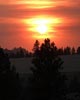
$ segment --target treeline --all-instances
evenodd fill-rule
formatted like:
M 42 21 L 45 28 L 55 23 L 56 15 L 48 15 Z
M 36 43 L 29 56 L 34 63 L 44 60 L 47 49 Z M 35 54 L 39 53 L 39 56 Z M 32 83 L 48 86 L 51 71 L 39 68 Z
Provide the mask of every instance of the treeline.
M 7 49 L 4 49 L 5 54 L 7 54 L 9 58 L 18 58 L 29 57 L 33 56 L 31 55 L 33 54 L 24 48 L 20 47 L 16 48 L 16 47 L 11 50 Z
M 69 55 L 80 54 L 80 48 L 79 46 L 76 50 L 73 46 L 72 48 L 68 46 L 64 48 L 59 48 L 58 50 L 58 54 L 61 55 Z
M 34 53 L 30 52 L 24 48 L 20 47 L 16 48 L 16 47 L 10 50 L 8 49 L 3 49 L 5 54 L 7 54 L 9 58 L 19 58 L 28 57 L 32 57 L 34 55 L 32 54 Z M 58 55 L 71 55 L 80 54 L 80 48 L 79 46 L 76 50 L 73 46 L 72 48 L 68 46 L 64 48 L 62 47 L 63 48 L 58 48 L 56 47 Z

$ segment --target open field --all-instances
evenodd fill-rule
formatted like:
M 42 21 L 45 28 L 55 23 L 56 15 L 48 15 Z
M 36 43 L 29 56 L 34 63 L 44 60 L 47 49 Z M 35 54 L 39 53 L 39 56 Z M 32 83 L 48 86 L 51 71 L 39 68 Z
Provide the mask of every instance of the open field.
M 61 57 L 64 62 L 62 66 L 63 66 L 63 72 L 80 72 L 80 55 L 67 55 L 65 56 L 61 56 Z M 30 67 L 33 66 L 31 63 L 32 58 L 17 58 L 13 59 L 10 59 L 12 66 L 13 64 L 16 68 L 17 72 L 24 73 L 30 73 Z
M 66 84 L 69 84 L 71 79 L 73 79 L 73 78 L 75 74 L 78 78 L 80 82 L 80 55 L 68 55 L 64 56 L 61 56 L 61 57 L 64 62 L 62 66 L 63 66 L 63 71 L 62 69 L 63 73 L 67 73 L 66 74 L 68 77 L 67 76 L 68 80 L 69 81 L 65 81 L 68 83 Z M 14 59 L 10 59 L 11 63 L 11 64 L 15 66 L 18 73 L 19 71 L 20 75 L 24 81 L 22 81 L 23 90 L 22 90 L 21 94 L 22 94 L 19 99 L 20 100 L 22 100 L 20 98 L 24 95 L 25 91 L 25 88 L 27 84 L 27 80 L 30 75 L 31 75 L 30 72 L 30 67 L 33 66 L 31 63 L 32 58 L 18 58 Z

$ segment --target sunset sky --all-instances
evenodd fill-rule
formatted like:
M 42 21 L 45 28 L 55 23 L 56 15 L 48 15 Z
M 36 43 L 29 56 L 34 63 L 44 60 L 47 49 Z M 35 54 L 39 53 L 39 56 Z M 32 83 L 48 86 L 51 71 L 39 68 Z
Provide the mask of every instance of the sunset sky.
M 40 40 L 38 41 L 42 41 L 46 38 L 50 38 L 52 42 L 53 40 L 57 46 L 60 47 L 64 47 L 68 46 L 75 47 L 80 46 L 80 0 L 0 0 L 0 46 L 4 48 L 8 48 L 10 49 L 14 47 L 18 47 L 20 46 L 25 48 L 29 50 L 32 50 L 33 45 L 36 39 Z

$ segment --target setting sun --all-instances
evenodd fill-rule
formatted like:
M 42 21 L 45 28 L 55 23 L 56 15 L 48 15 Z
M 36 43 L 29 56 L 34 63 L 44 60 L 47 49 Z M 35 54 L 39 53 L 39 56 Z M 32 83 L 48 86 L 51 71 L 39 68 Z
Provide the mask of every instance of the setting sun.
M 48 29 L 47 26 L 43 24 L 44 25 L 40 24 L 42 25 L 39 25 L 36 29 L 39 33 L 43 35 L 44 33 L 45 35 Z
M 35 18 L 34 20 L 33 18 L 32 24 L 34 25 L 33 29 L 34 28 L 36 32 L 42 35 L 47 34 L 48 33 L 50 29 L 49 28 L 50 26 L 49 25 L 50 21 L 49 23 L 50 20 L 42 18 Z

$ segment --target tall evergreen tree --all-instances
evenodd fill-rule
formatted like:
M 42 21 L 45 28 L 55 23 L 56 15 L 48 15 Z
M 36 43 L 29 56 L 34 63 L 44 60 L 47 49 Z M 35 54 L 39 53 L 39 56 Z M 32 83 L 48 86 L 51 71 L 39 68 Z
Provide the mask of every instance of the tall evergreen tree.
M 40 44 L 38 40 L 36 40 L 36 41 L 32 50 L 33 50 L 35 56 L 36 55 L 37 56 L 39 54 L 37 54 L 39 51 L 39 46 Z
M 58 53 L 57 48 L 54 43 L 50 43 L 50 40 L 49 39 L 45 39 L 41 46 L 37 45 L 39 43 L 35 42 L 35 49 L 32 50 L 34 50 L 34 54 L 35 54 L 33 58 L 32 62 L 34 66 L 34 67 L 31 68 L 32 72 L 33 73 L 31 78 L 30 81 L 30 85 L 33 87 L 31 87 L 33 98 L 33 99 L 38 100 L 49 100 L 53 98 L 58 100 L 59 99 L 63 96 L 65 88 L 64 89 L 65 85 L 65 80 L 64 82 L 65 78 L 64 80 L 65 77 L 61 74 L 60 69 L 62 68 L 61 65 L 63 64 L 63 60 L 62 62 L 61 58 L 58 57 Z
M 16 72 L 15 67 L 13 67 L 11 68 L 10 62 L 8 57 L 5 53 L 4 55 L 4 52 L 2 48 L 0 48 L 0 100 L 13 100 L 17 98 L 19 91 L 18 92 L 19 88 L 19 78 L 17 73 Z

